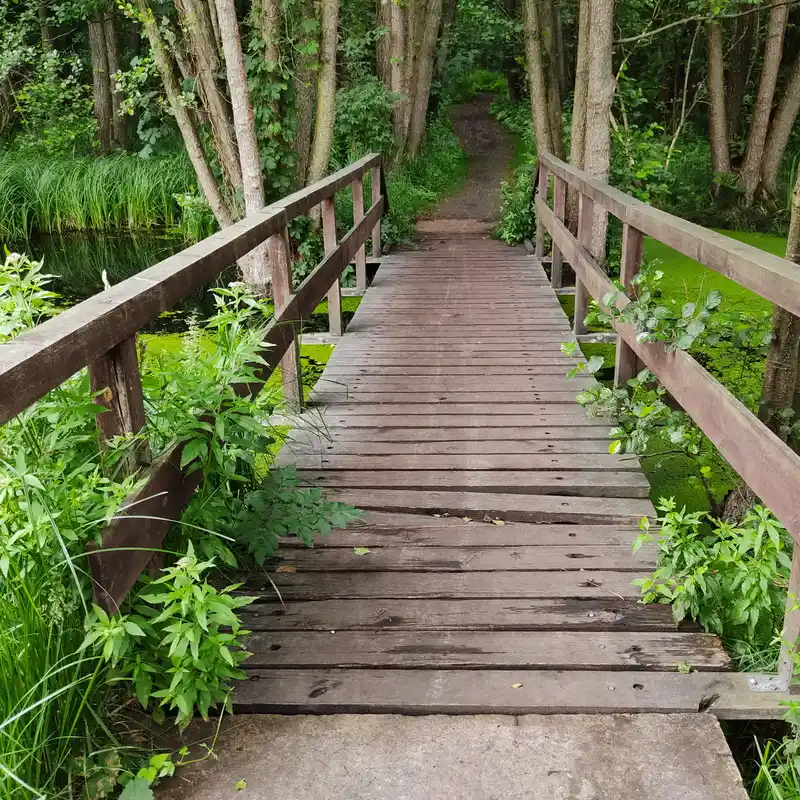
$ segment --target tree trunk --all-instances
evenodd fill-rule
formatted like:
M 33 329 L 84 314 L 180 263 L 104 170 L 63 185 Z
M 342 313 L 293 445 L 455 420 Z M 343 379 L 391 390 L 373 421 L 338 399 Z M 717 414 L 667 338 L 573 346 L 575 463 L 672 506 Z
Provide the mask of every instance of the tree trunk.
M 106 154 L 110 152 L 113 140 L 112 103 L 111 88 L 107 48 L 104 23 L 101 17 L 88 21 L 89 41 L 92 66 L 94 113 L 97 123 L 97 130 L 101 153 Z
M 562 111 L 559 66 L 559 55 L 557 49 L 556 19 L 557 13 L 552 0 L 537 0 L 538 6 L 537 11 L 542 45 L 541 49 L 545 56 L 545 72 L 546 88 L 548 99 L 548 111 L 550 119 L 550 131 L 554 155 L 563 159 L 565 155 L 563 138 Z
M 114 138 L 119 148 L 123 150 L 130 150 L 130 117 L 121 113 L 121 105 L 124 98 L 123 93 L 116 90 L 114 74 L 119 72 L 121 68 L 118 39 L 116 29 L 113 6 L 105 17 L 104 22 L 105 39 L 107 50 L 107 60 L 109 71 L 112 108 L 112 125 Z
M 604 181 L 608 179 L 610 168 L 610 114 L 613 97 L 615 81 L 612 69 L 614 0 L 591 0 L 591 11 L 588 78 L 584 168 L 588 173 Z M 599 262 L 605 259 L 607 214 L 601 210 L 595 213 L 592 242 L 592 253 Z
M 282 19 L 281 0 L 262 0 L 261 17 L 260 21 L 261 35 L 264 45 L 264 58 L 266 67 L 273 77 L 280 78 L 281 69 L 280 65 L 281 59 L 280 42 Z M 275 118 L 279 120 L 281 112 L 279 98 L 269 100 L 269 106 Z
M 405 84 L 408 97 L 406 108 L 406 130 L 410 122 L 410 118 L 414 100 L 419 53 L 421 43 L 426 5 L 426 0 L 407 0 L 406 19 L 405 56 L 404 60 L 405 70 Z
M 537 0 L 523 0 L 522 8 L 525 28 L 525 45 L 528 75 L 530 84 L 530 98 L 537 152 L 553 152 L 553 140 L 551 132 L 550 109 L 543 59 L 537 5 Z
M 421 149 L 426 129 L 428 103 L 430 95 L 437 41 L 442 18 L 442 0 L 428 0 L 422 36 L 422 43 L 419 55 L 414 87 L 413 101 L 410 118 L 407 142 L 407 151 L 412 156 L 417 155 Z
M 219 25 L 218 15 L 216 5 L 216 0 L 208 0 L 207 8 L 210 21 L 213 31 L 217 52 L 221 52 L 222 48 L 222 44 Z M 205 0 L 201 0 L 201 2 L 205 2 Z
M 783 0 L 773 0 L 768 22 L 762 69 L 749 135 L 747 150 L 738 181 L 740 187 L 744 192 L 744 201 L 746 205 L 751 205 L 761 178 L 761 170 L 765 145 L 778 75 L 782 56 L 784 36 L 787 24 L 789 8 Z
M 182 29 L 188 36 L 196 70 L 196 83 L 202 104 L 208 116 L 215 148 L 223 174 L 231 187 L 241 191 L 243 184 L 240 162 L 231 117 L 230 106 L 217 81 L 220 70 L 220 59 L 210 15 L 209 7 L 204 0 L 175 0 Z
M 391 47 L 390 40 L 391 18 L 391 7 L 393 0 L 377 0 L 377 17 L 378 27 L 386 29 L 386 32 L 379 37 L 376 43 L 376 71 L 381 82 L 386 88 L 391 89 Z
M 390 57 L 390 88 L 397 97 L 393 102 L 392 109 L 393 131 L 398 153 L 404 149 L 408 118 L 409 90 L 406 81 L 406 8 L 398 2 L 391 2 Z
M 762 190 L 767 196 L 776 197 L 778 190 L 777 182 L 780 166 L 788 144 L 800 107 L 800 53 L 796 58 L 793 68 L 777 111 L 772 121 L 765 146 L 762 168 Z
M 333 141 L 335 116 L 336 72 L 336 57 L 338 37 L 339 7 L 339 0 L 322 0 L 321 41 L 319 59 L 321 65 L 318 72 L 315 128 L 309 172 L 309 182 L 319 180 L 327 174 Z
M 729 55 L 729 62 L 730 66 L 726 79 L 726 102 L 729 139 L 737 138 L 742 132 L 742 114 L 747 87 L 749 71 L 743 66 L 751 63 L 753 56 L 753 48 L 758 14 L 749 14 L 736 20 L 734 44 Z
M 709 128 L 712 166 L 715 173 L 730 173 L 731 166 L 728 142 L 728 126 L 726 116 L 724 77 L 723 30 L 720 21 L 714 21 L 707 24 L 707 47 L 708 69 L 707 87 L 709 102 Z
M 444 0 L 443 13 L 440 41 L 436 58 L 435 73 L 436 78 L 440 83 L 443 79 L 448 55 L 452 26 L 455 16 L 457 5 L 457 0 Z
M 248 214 L 259 212 L 265 205 L 259 153 L 252 104 L 247 79 L 234 0 L 217 0 L 217 10 L 228 84 L 232 106 L 234 128 L 240 159 L 245 207 Z M 258 292 L 265 293 L 269 282 L 269 273 L 266 244 L 257 246 L 245 259 L 240 260 L 246 282 Z
M 586 117 L 588 86 L 590 29 L 591 25 L 590 0 L 580 0 L 579 5 L 578 33 L 570 149 L 570 163 L 583 170 L 585 153 Z M 570 191 L 568 195 L 568 207 L 567 212 L 568 224 L 573 234 L 577 233 L 578 221 L 578 192 Z
M 39 0 L 38 5 L 38 17 L 40 32 L 40 39 L 43 50 L 47 51 L 52 50 L 52 30 L 48 21 L 48 13 L 46 0 Z
M 314 66 L 318 57 L 314 46 L 319 44 L 316 34 L 309 31 L 309 26 L 302 23 L 315 20 L 314 0 L 303 0 L 300 9 L 301 18 L 301 32 L 299 37 L 300 55 L 293 76 L 295 99 L 295 105 L 298 121 L 298 128 L 296 142 L 297 158 L 297 178 L 300 185 L 305 185 L 309 166 L 314 117 L 315 85 L 315 71 Z
M 161 37 L 160 31 L 153 14 L 145 0 L 137 0 L 137 4 L 144 29 L 152 50 L 155 62 L 161 77 L 167 99 L 181 134 L 200 186 L 218 223 L 223 228 L 233 223 L 233 217 L 218 187 L 204 151 L 193 119 L 187 107 L 182 101 L 180 85 L 174 71 L 171 58 Z

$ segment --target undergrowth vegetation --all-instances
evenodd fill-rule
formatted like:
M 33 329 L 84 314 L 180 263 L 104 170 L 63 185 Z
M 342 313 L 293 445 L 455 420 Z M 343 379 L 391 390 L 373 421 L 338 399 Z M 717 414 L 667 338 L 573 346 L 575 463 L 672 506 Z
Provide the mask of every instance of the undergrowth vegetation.
M 196 713 L 204 717 L 229 705 L 231 685 L 246 657 L 246 635 L 236 611 L 253 600 L 223 581 L 221 570 L 262 563 L 275 551 L 280 536 L 297 535 L 306 543 L 355 517 L 357 511 L 299 488 L 291 470 L 268 471 L 279 433 L 268 426 L 267 415 L 281 400 L 267 390 L 253 397 L 238 397 L 230 384 L 255 381 L 264 328 L 270 309 L 237 284 L 215 290 L 216 311 L 205 323 L 195 322 L 175 346 L 148 353 L 141 364 L 148 425 L 139 436 L 117 439 L 101 450 L 95 416 L 103 409 L 94 402 L 85 372 L 76 376 L 0 428 L 0 665 L 3 675 L 0 699 L 0 797 L 106 797 L 127 782 L 143 792 L 167 768 L 167 759 L 154 769 L 149 755 L 127 741 L 121 720 L 138 708 L 161 720 L 169 713 L 183 727 Z M 94 604 L 86 559 L 86 544 L 101 541 L 102 532 L 144 478 L 140 470 L 127 475 L 128 458 L 146 442 L 153 458 L 178 443 L 184 444 L 181 462 L 201 474 L 200 488 L 162 546 L 164 567 L 152 577 L 145 576 L 113 617 Z M 58 311 L 41 264 L 10 253 L 0 269 L 0 342 L 9 340 Z

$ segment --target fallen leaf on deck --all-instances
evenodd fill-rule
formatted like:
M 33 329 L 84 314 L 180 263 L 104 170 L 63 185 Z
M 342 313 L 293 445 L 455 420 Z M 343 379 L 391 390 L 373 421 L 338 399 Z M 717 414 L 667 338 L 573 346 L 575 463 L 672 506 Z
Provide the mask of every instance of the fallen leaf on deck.
M 355 555 L 361 556 L 366 555 L 370 553 L 370 549 L 366 547 L 355 547 L 353 551 Z
M 511 688 L 513 688 L 517 689 L 522 688 L 523 684 L 521 683 L 514 683 L 516 684 L 512 684 Z
M 295 566 L 287 565 L 280 565 L 277 570 L 278 573 L 296 573 L 297 569 Z
M 503 526 L 505 525 L 505 521 L 501 519 L 494 519 L 493 518 L 492 523 L 499 526 Z
M 461 519 L 465 522 L 471 522 L 473 518 L 466 516 Z
M 235 788 L 238 792 L 247 788 L 247 782 L 244 780 L 240 780 L 235 783 Z

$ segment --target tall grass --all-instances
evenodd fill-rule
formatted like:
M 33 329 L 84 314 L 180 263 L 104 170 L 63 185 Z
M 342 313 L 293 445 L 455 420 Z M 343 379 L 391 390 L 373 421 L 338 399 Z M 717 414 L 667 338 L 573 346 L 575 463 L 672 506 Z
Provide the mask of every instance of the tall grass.
M 100 158 L 54 156 L 8 151 L 0 154 L 0 238 L 21 239 L 36 233 L 55 233 L 92 230 L 138 230 L 156 227 L 175 227 L 181 222 L 181 212 L 174 195 L 189 193 L 194 182 L 194 174 L 185 153 L 147 159 L 126 155 L 117 155 Z

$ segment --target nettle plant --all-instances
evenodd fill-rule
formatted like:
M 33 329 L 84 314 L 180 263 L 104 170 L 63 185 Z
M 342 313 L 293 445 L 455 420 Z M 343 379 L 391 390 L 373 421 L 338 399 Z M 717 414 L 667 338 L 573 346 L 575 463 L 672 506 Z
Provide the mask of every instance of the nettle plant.
M 657 542 L 659 553 L 659 566 L 651 576 L 633 581 L 641 588 L 644 602 L 671 604 L 676 623 L 689 618 L 697 621 L 707 630 L 725 637 L 736 652 L 744 652 L 755 646 L 768 647 L 782 623 L 791 558 L 792 538 L 767 509 L 757 505 L 736 525 L 716 519 L 703 512 L 687 512 L 685 508 L 678 509 L 674 501 L 662 498 L 657 506 L 659 530 L 652 533 L 647 517 L 640 521 L 641 532 L 634 544 L 634 552 L 647 542 Z

